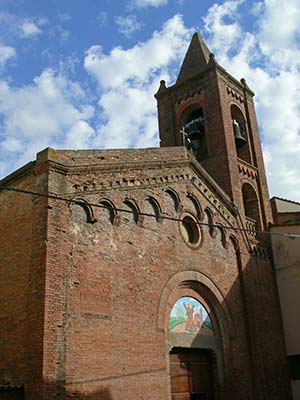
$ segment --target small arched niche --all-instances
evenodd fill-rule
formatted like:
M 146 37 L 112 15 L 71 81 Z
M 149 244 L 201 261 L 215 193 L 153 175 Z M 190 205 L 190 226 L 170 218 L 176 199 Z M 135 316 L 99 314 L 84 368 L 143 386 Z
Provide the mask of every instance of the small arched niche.
M 93 223 L 97 222 L 97 218 L 95 217 L 93 207 L 84 199 L 75 199 L 74 201 L 73 199 L 72 212 L 72 220 L 78 222 L 82 222 Z
M 257 196 L 255 191 L 251 185 L 245 182 L 242 187 L 242 192 L 244 208 L 246 219 L 246 228 L 250 236 L 256 236 L 257 231 L 261 229 L 261 225 L 259 205 Z
M 149 196 L 145 199 L 144 204 L 144 208 L 145 218 L 143 226 L 146 227 L 151 227 L 155 226 L 157 222 L 161 222 L 163 221 L 162 216 L 162 212 L 161 207 L 159 203 L 154 197 L 150 196 Z
M 180 211 L 180 199 L 178 193 L 173 189 L 169 187 L 164 190 L 164 210 L 167 215 L 173 215 L 175 210 L 176 213 Z
M 138 222 L 140 218 L 140 214 L 139 209 L 135 202 L 133 200 L 129 199 L 125 199 L 122 208 L 123 208 L 122 213 L 123 215 L 122 222 L 126 224 L 131 224 L 135 225 L 139 223 Z
M 207 143 L 205 126 L 204 113 L 202 108 L 197 105 L 192 105 L 185 110 L 182 116 L 181 121 L 181 129 L 184 133 L 184 137 L 185 145 L 199 161 L 207 160 L 208 156 Z
M 239 158 L 251 164 L 251 156 L 249 147 L 246 122 L 242 112 L 236 105 L 231 105 L 231 112 L 232 128 L 235 141 L 236 149 L 238 158 Z
M 188 206 L 192 209 L 195 214 L 200 221 L 203 220 L 203 216 L 204 217 L 201 205 L 199 201 L 195 195 L 191 193 L 188 193 L 186 197 L 187 198 L 186 202 Z
M 102 223 L 109 222 L 110 224 L 114 224 L 117 213 L 114 204 L 108 199 L 102 199 L 99 201 L 100 209 L 98 215 L 99 215 L 99 219 Z
M 214 220 L 213 213 L 209 207 L 206 207 L 204 213 L 204 217 L 205 215 L 204 221 L 207 225 L 209 233 L 212 238 L 215 238 L 217 233 L 217 232 L 214 225 Z

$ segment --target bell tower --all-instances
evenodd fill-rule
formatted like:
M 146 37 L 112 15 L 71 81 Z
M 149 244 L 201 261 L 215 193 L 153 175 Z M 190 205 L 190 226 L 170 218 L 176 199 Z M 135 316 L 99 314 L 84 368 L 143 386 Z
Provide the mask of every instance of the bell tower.
M 271 214 L 268 191 L 253 99 L 254 94 L 247 85 L 245 80 L 238 81 L 219 65 L 199 34 L 195 32 L 183 62 L 179 75 L 175 84 L 169 87 L 162 80 L 158 91 L 155 96 L 158 104 L 160 143 L 161 147 L 186 146 L 194 160 L 200 163 L 223 190 L 230 196 L 248 227 L 257 230 L 263 230 L 272 219 Z

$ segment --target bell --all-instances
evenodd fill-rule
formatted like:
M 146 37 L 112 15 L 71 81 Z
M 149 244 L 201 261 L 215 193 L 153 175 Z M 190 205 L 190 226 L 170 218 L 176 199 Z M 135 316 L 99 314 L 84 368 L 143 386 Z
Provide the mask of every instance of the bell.
M 200 134 L 202 129 L 203 129 L 203 122 L 200 116 L 197 118 L 193 119 L 184 125 L 184 131 L 186 132 L 188 136 L 191 136 L 195 134 Z
M 203 116 L 195 115 L 192 119 L 183 126 L 183 129 L 186 135 L 186 145 L 188 149 L 192 151 L 194 155 L 198 154 L 198 153 L 200 149 L 201 137 L 203 137 L 204 131 L 204 120 Z
M 188 138 L 191 144 L 191 148 L 194 154 L 198 153 L 198 152 L 200 148 L 200 134 L 199 130 L 188 135 Z
M 233 129 L 235 141 L 237 147 L 241 147 L 243 145 L 247 142 L 245 136 L 244 132 L 243 125 L 239 123 L 235 120 L 232 120 Z

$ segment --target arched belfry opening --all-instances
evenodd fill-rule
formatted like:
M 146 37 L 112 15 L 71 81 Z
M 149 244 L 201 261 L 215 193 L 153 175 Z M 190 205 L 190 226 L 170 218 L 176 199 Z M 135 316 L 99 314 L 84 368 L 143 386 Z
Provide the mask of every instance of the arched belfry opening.
M 261 229 L 261 222 L 259 204 L 257 196 L 255 191 L 251 185 L 245 182 L 242 187 L 242 193 L 243 199 L 244 209 L 246 220 L 247 228 L 249 232 L 253 232 L 253 236 L 256 236 L 256 232 Z
M 248 141 L 247 126 L 246 121 L 242 112 L 236 105 L 232 105 L 231 108 L 232 132 L 233 132 L 236 148 L 238 158 L 239 158 L 251 164 L 251 157 L 249 145 Z
M 206 135 L 205 128 L 205 122 L 203 109 L 197 105 L 193 105 L 186 110 L 183 114 L 181 120 L 181 129 L 183 133 L 185 144 L 186 146 L 197 159 L 198 161 L 202 161 L 207 159 L 208 155 Z

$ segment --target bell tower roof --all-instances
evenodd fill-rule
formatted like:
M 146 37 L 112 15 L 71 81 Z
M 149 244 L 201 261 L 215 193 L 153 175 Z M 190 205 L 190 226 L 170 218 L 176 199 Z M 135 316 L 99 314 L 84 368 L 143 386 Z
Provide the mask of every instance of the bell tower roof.
M 211 52 L 208 48 L 200 35 L 197 31 L 193 36 L 187 52 L 183 61 L 179 75 L 177 79 L 177 82 L 191 77 L 206 69 L 209 62 Z

